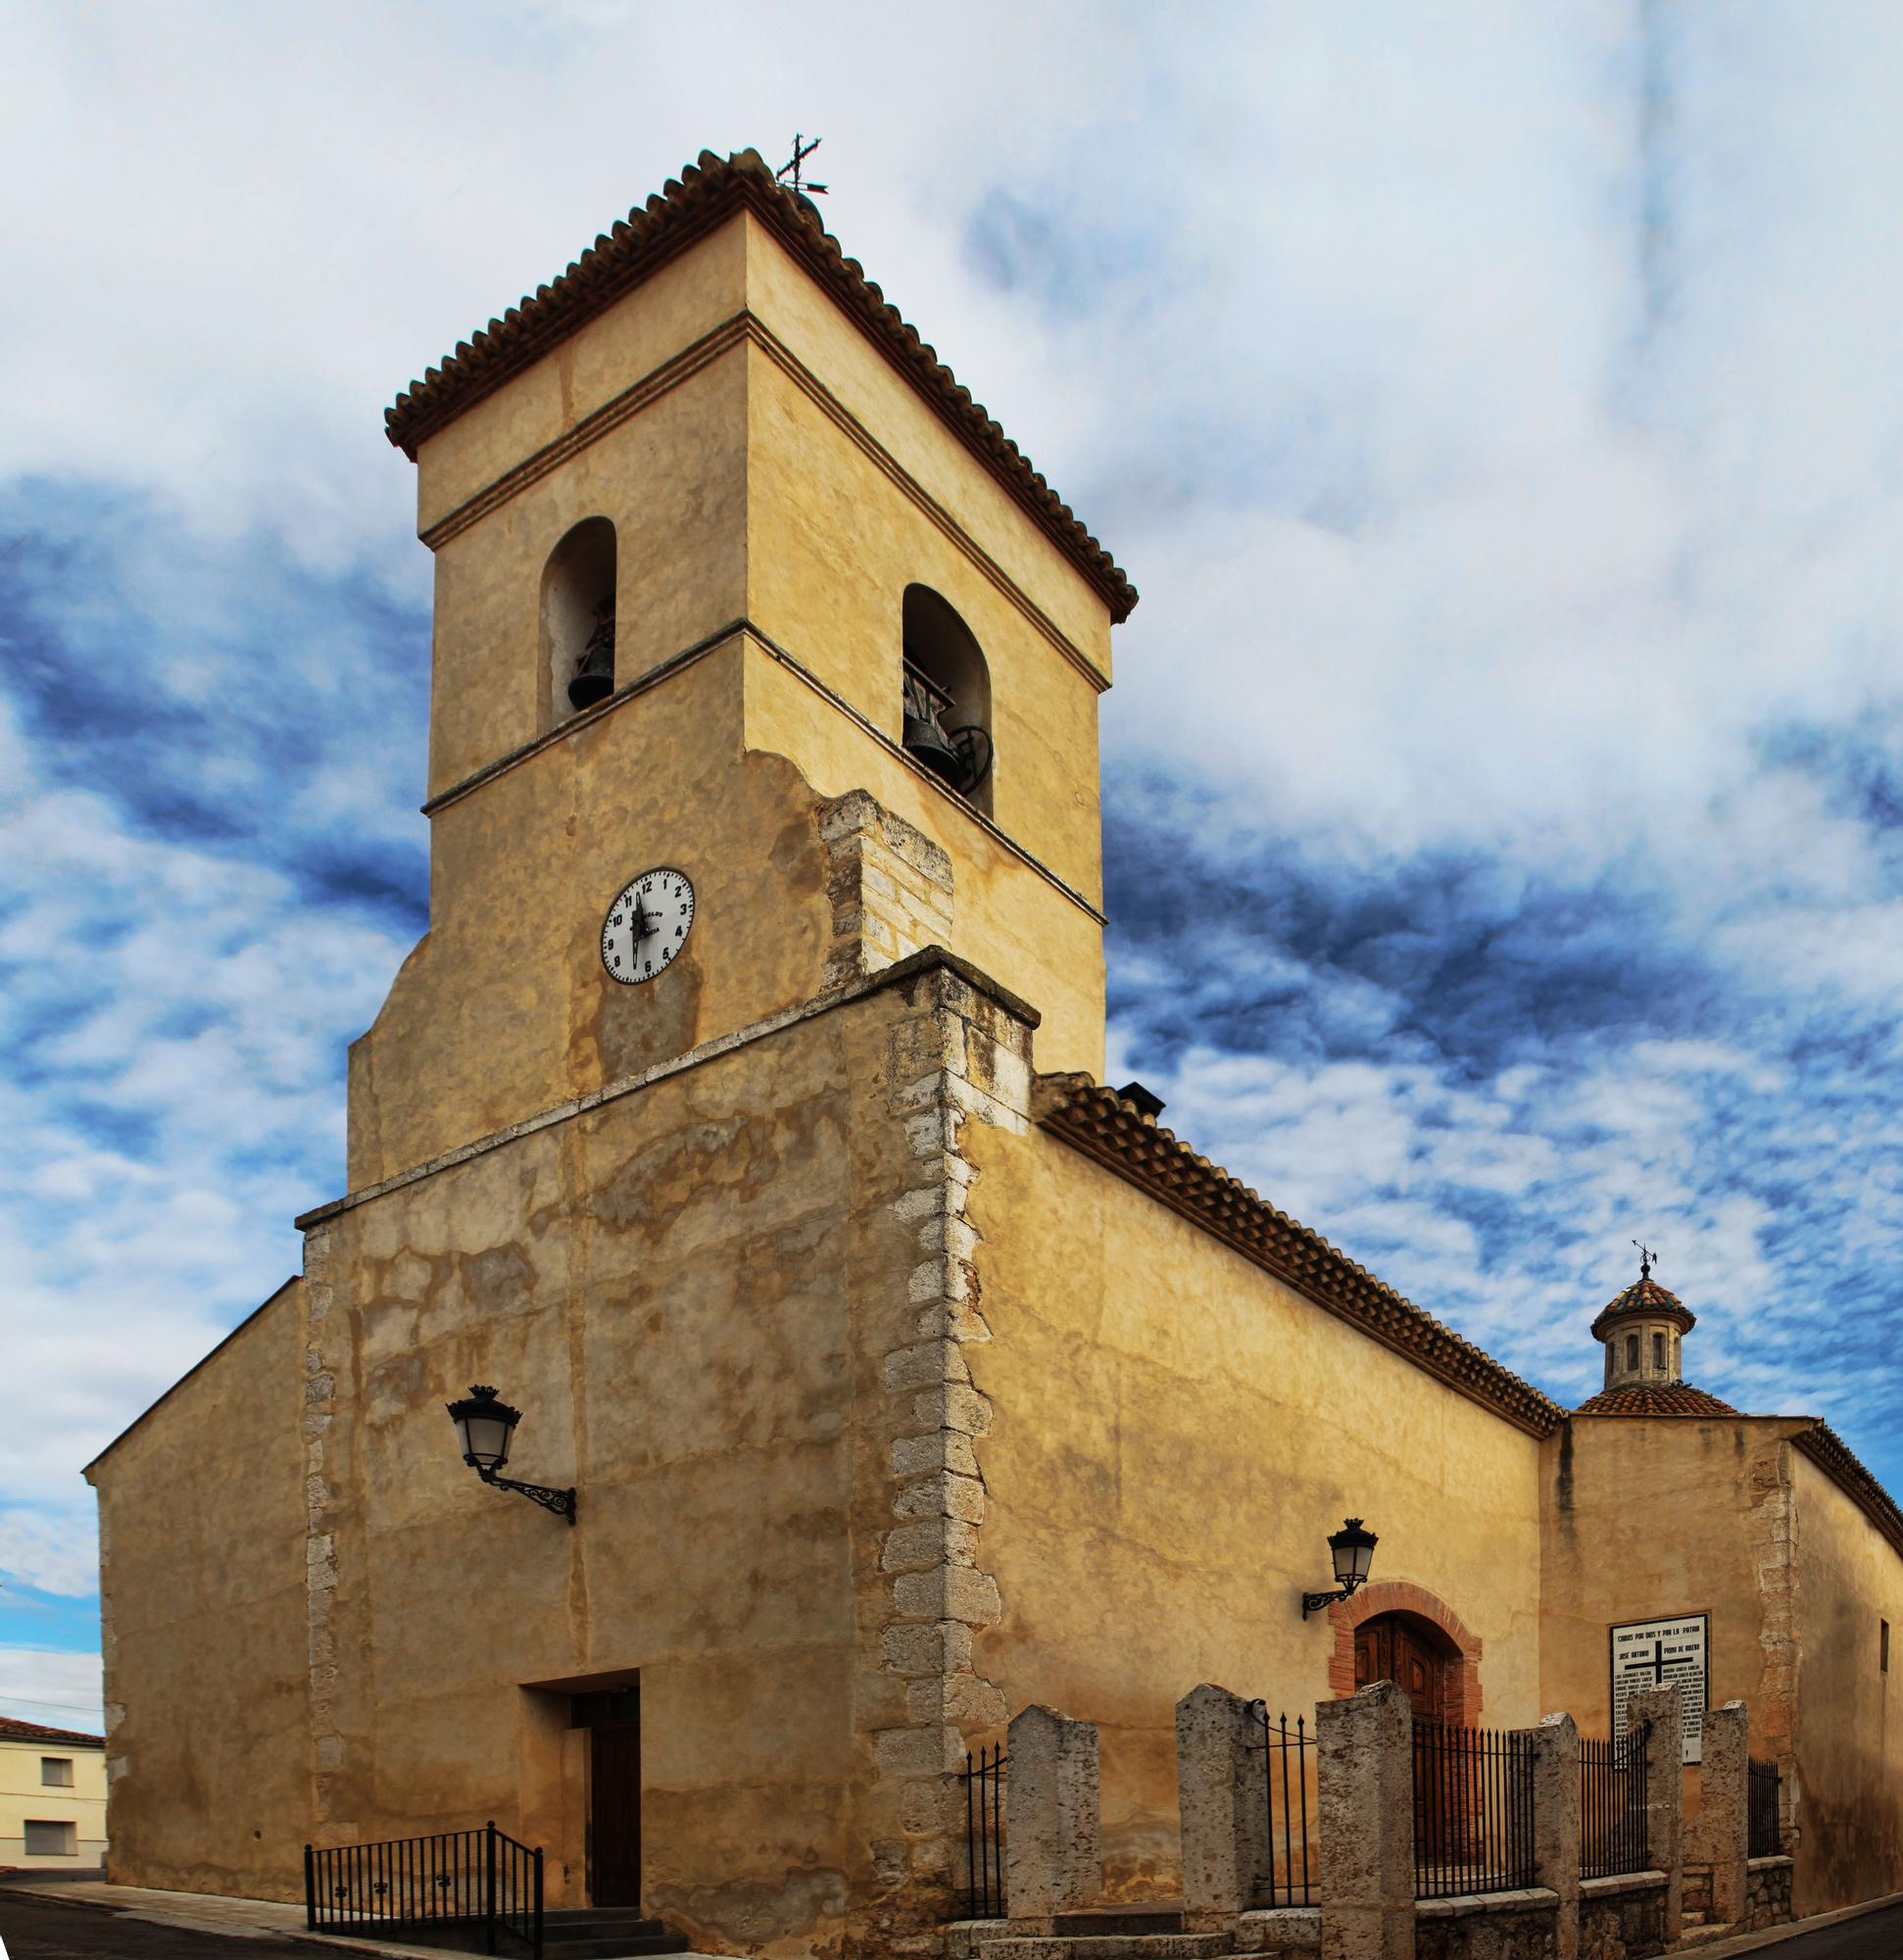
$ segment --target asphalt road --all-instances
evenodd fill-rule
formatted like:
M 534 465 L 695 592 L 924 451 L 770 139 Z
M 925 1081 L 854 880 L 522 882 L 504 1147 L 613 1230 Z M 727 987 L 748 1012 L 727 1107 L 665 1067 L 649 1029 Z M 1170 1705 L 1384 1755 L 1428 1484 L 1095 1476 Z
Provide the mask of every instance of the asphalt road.
M 320 1960 L 321 1949 L 310 1943 L 268 1938 L 254 1939 L 171 1928 L 129 1918 L 107 1907 L 17 1895 L 0 1886 L 0 1941 L 4 1941 L 7 1960 Z
M 1767 1960 L 1896 1960 L 1903 1955 L 1903 1905 L 1850 1920 L 1763 1949 Z

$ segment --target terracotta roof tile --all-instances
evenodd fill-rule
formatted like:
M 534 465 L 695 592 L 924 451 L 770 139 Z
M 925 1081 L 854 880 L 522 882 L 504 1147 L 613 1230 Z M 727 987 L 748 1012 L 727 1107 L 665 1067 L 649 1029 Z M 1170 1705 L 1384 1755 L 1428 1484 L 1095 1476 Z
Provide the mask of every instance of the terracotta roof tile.
M 1148 1193 L 1308 1298 L 1530 1434 L 1541 1437 L 1556 1428 L 1564 1413 L 1556 1403 L 1350 1259 L 1318 1235 L 1281 1212 L 1137 1108 L 1084 1075 L 1040 1078 L 1037 1116 L 1044 1129 Z
M 0 1714 L 0 1741 L 56 1742 L 68 1744 L 104 1747 L 104 1737 L 48 1727 Z
M 1593 1321 L 1591 1330 L 1596 1337 L 1603 1338 L 1603 1329 L 1612 1322 L 1627 1316 L 1648 1315 L 1656 1317 L 1662 1314 L 1677 1320 L 1682 1334 L 1696 1324 L 1696 1317 L 1678 1297 L 1646 1276 L 1625 1289 L 1603 1307 Z
M 1903 1511 L 1884 1488 L 1827 1423 L 1820 1420 L 1791 1438 L 1795 1446 L 1822 1467 L 1865 1513 L 1893 1548 L 1903 1555 Z
M 1124 572 L 1005 433 L 824 228 L 812 204 L 778 183 L 760 156 L 750 148 L 723 159 L 707 150 L 659 192 L 600 237 L 557 278 L 489 322 L 401 394 L 385 415 L 388 438 L 414 459 L 423 440 L 621 297 L 682 249 L 743 207 L 756 214 L 986 465 L 1106 601 L 1116 621 L 1128 616 L 1139 596 Z
M 1734 1417 L 1742 1413 L 1726 1402 L 1688 1384 L 1635 1384 L 1599 1393 L 1579 1406 L 1575 1414 L 1622 1416 L 1683 1416 Z

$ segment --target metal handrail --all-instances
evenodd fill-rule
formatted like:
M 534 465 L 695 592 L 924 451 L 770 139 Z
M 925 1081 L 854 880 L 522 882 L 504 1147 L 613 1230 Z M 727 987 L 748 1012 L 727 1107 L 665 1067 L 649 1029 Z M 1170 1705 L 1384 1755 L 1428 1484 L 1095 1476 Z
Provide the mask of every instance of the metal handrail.
M 316 1933 L 460 1926 L 483 1932 L 485 1953 L 498 1953 L 498 1936 L 509 1935 L 526 1945 L 533 1960 L 543 1960 L 544 1853 L 508 1837 L 491 1821 L 481 1828 L 408 1838 L 305 1848 L 307 1927 Z

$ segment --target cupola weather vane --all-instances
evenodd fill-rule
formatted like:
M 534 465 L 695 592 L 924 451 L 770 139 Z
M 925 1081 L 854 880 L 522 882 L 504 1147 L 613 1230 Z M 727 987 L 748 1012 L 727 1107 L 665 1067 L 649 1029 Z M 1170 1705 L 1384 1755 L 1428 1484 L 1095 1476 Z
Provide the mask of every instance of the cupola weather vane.
M 1657 1260 L 1657 1255 L 1635 1238 L 1631 1242 L 1641 1251 L 1641 1284 L 1649 1279 L 1652 1266 Z

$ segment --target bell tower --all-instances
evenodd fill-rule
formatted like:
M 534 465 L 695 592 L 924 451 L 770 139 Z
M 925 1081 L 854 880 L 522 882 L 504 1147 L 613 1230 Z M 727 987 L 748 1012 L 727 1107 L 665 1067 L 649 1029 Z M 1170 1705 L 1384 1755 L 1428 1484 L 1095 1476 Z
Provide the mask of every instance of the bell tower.
M 964 957 L 1039 1009 L 1041 1068 L 1100 1070 L 1103 1007 L 1097 698 L 1110 684 L 1110 628 L 1137 601 L 1129 580 L 1017 449 L 755 151 L 700 161 L 405 392 L 386 415 L 389 437 L 417 465 L 419 533 L 436 558 L 427 803 L 432 829 L 430 926 L 351 1059 L 351 1185 L 360 1189 L 768 1024 L 930 943 Z M 665 970 L 610 970 L 614 899 L 649 870 L 677 873 L 693 897 Z

